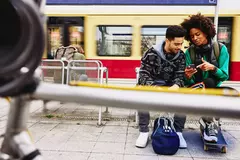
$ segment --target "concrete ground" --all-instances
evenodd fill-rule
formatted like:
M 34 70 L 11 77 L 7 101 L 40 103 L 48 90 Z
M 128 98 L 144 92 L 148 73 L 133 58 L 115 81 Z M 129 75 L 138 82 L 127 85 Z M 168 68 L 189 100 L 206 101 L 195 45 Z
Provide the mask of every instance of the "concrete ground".
M 200 137 L 198 121 L 199 116 L 188 116 L 187 122 L 185 126 L 186 128 L 183 133 L 188 145 L 188 149 L 179 149 L 175 155 L 171 156 L 164 156 L 155 154 L 151 146 L 151 141 L 145 149 L 135 148 L 135 142 L 138 135 L 138 129 L 135 121 L 135 111 L 126 109 L 109 108 L 107 113 L 105 113 L 105 107 L 103 107 L 103 118 L 102 125 L 97 125 L 98 113 L 99 107 L 79 104 L 70 103 L 48 102 L 46 105 L 47 110 L 43 110 L 43 101 L 31 101 L 30 116 L 28 122 L 29 129 L 36 145 L 40 150 L 44 156 L 44 160 L 150 160 L 173 160 L 177 159 L 182 160 L 199 160 L 236 159 L 240 159 L 240 120 L 226 119 L 222 119 L 222 124 L 223 133 L 228 144 L 228 149 L 226 154 L 222 153 L 218 150 L 203 151 L 203 143 Z M 8 113 L 9 105 L 7 101 L 1 99 L 0 126 L 0 132 L 4 133 Z M 152 119 L 164 113 L 151 112 Z

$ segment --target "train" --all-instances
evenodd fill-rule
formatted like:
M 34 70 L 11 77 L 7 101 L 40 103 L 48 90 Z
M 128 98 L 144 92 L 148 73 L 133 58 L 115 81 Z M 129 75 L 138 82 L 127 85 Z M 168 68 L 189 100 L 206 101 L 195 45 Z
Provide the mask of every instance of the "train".
M 203 5 L 100 5 L 64 4 L 64 0 L 59 4 L 46 4 L 45 13 L 47 17 L 48 39 L 47 51 L 43 58 L 51 57 L 59 46 L 66 46 L 74 44 L 79 44 L 84 48 L 85 54 L 87 60 L 100 60 L 104 66 L 108 68 L 109 75 L 109 79 L 136 79 L 136 74 L 135 69 L 140 66 L 140 61 L 144 52 L 153 45 L 161 42 L 165 37 L 165 31 L 169 25 L 177 25 L 190 15 L 200 13 L 213 19 L 216 11 L 216 6 L 210 5 L 209 6 Z M 229 81 L 240 81 L 240 56 L 239 52 L 240 46 L 240 5 L 238 0 L 220 0 L 218 6 L 218 18 L 217 37 L 218 41 L 222 42 L 227 46 L 230 56 L 230 64 L 229 68 L 230 74 Z M 189 45 L 186 41 L 183 46 L 184 51 Z

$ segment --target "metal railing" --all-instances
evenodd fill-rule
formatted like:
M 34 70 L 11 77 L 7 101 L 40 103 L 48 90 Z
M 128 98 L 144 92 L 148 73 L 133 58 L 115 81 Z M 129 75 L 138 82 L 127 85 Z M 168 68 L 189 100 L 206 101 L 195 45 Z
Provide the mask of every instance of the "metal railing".
M 46 70 L 53 70 L 53 71 L 57 70 L 61 70 L 61 83 L 64 84 L 64 80 L 65 66 L 64 61 L 58 60 L 42 60 L 42 62 L 40 66 L 43 71 L 42 77 L 41 77 L 44 82 L 44 79 Z
M 100 105 L 122 108 L 145 110 L 151 110 L 173 112 L 188 114 L 194 114 L 210 116 L 215 116 L 231 118 L 240 118 L 240 106 L 239 108 L 240 101 L 239 94 L 236 98 L 236 95 L 232 96 L 208 95 L 206 93 L 200 92 L 197 94 L 190 94 L 190 92 L 184 94 L 180 92 L 175 91 L 168 92 L 148 90 L 152 92 L 146 92 L 147 90 L 139 88 L 136 89 L 132 87 L 118 88 L 113 89 L 103 88 L 97 88 L 82 86 L 74 87 L 76 86 L 66 86 L 64 85 L 41 83 L 33 97 L 38 99 L 55 100 L 67 102 L 78 102 L 93 105 Z M 226 95 L 226 91 L 222 90 L 222 95 Z M 56 88 L 58 88 L 59 93 L 55 93 Z
M 41 66 L 41 67 L 45 72 L 47 69 L 54 70 L 62 70 L 57 74 L 61 74 L 61 84 L 67 84 L 67 86 L 71 80 L 72 82 L 71 73 L 76 75 L 79 74 L 74 72 L 80 72 L 82 71 L 87 72 L 96 71 L 96 75 L 90 75 L 94 77 L 95 78 L 87 78 L 91 80 L 93 83 L 93 81 L 100 84 L 107 84 L 108 82 L 108 70 L 107 68 L 103 66 L 102 62 L 98 60 L 73 60 L 69 61 L 55 60 L 43 60 Z M 101 125 L 102 123 L 102 107 L 100 107 L 99 110 L 98 119 L 98 123 L 96 124 Z M 108 113 L 108 107 L 106 107 L 105 113 Z M 61 65 L 56 65 L 56 63 L 61 63 Z M 46 111 L 46 107 L 44 104 L 44 108 Z M 42 79 L 44 80 L 44 73 Z M 105 75 L 105 80 L 104 77 L 104 73 Z M 86 75 L 88 74 L 86 73 L 85 73 Z M 66 72 L 66 77 L 65 75 Z

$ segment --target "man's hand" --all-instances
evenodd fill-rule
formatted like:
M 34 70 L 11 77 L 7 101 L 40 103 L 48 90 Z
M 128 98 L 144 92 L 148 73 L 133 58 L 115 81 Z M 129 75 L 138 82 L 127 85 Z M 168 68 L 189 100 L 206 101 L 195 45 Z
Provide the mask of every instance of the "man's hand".
M 203 71 L 208 71 L 215 70 L 215 66 L 212 64 L 206 61 L 202 58 L 202 62 L 204 62 L 196 67 L 197 68 L 199 68 Z
M 179 88 L 180 87 L 176 84 L 172 85 L 172 86 L 168 88 L 168 90 L 175 91 L 177 91 Z

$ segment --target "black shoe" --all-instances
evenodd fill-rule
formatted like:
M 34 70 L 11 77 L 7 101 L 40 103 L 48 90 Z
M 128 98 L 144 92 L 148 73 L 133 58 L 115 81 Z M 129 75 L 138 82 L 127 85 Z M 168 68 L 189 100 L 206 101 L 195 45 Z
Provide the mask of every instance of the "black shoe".
M 215 144 L 218 140 L 217 136 L 218 132 L 218 126 L 213 122 L 207 123 L 203 122 L 202 118 L 200 121 L 201 129 L 202 131 L 203 129 L 203 136 L 204 140 L 211 142 L 215 142 Z

